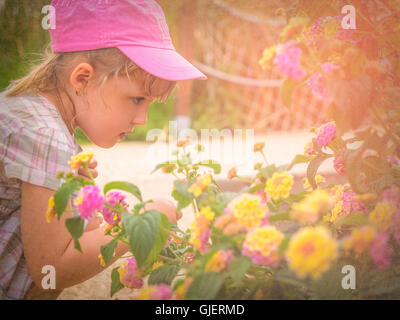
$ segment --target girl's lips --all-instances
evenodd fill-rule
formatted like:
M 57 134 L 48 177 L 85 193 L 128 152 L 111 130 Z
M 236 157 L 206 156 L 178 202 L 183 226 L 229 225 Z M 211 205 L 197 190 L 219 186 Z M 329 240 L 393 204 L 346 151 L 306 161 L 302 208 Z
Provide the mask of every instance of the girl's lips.
M 126 135 L 126 133 L 121 133 L 119 136 L 119 137 L 121 140 L 125 139 Z

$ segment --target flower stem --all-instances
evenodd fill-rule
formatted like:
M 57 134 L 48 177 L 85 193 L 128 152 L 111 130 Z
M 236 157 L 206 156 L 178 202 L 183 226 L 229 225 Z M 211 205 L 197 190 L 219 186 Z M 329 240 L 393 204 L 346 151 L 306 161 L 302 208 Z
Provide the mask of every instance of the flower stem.
M 87 172 L 91 180 L 94 181 L 94 179 L 91 173 L 89 167 L 88 169 L 88 165 L 87 163 L 83 163 L 83 166 Z
M 262 155 L 266 164 L 266 165 L 270 165 L 269 164 L 263 150 L 260 150 L 260 152 Z

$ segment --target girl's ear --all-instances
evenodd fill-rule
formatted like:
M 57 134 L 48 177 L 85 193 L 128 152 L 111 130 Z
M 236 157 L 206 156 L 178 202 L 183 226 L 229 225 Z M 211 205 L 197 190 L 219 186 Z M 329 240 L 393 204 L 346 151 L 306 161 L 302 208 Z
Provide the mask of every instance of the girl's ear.
M 76 92 L 76 93 L 80 93 L 86 86 L 88 81 L 92 78 L 94 77 L 94 70 L 92 66 L 90 64 L 86 63 L 79 63 L 73 70 L 70 76 L 70 83 Z

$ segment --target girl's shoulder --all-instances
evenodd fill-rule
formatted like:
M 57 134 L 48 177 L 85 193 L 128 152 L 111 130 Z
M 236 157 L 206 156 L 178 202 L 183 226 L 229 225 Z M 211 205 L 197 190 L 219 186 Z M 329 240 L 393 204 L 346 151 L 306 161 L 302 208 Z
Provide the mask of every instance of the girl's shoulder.
M 13 133 L 24 131 L 29 131 L 36 134 L 38 132 L 57 135 L 57 138 L 66 144 L 72 146 L 76 144 L 73 137 L 70 134 L 59 112 L 55 106 L 44 97 L 31 94 L 23 94 L 13 97 L 5 97 L 6 93 L 4 92 L 0 94 L 0 138 L 5 137 Z
M 29 94 L 24 94 L 13 97 L 6 97 L 4 93 L 0 93 L 0 120 L 4 126 L 11 126 L 10 130 L 20 126 L 31 128 L 51 127 L 57 129 L 59 129 L 62 119 L 56 107 L 43 97 Z

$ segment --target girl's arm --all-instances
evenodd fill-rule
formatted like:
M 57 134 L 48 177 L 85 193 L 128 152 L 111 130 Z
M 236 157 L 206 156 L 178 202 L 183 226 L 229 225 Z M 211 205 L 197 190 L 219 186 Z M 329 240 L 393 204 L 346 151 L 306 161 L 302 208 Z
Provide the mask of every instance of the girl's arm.
M 107 243 L 113 239 L 111 236 L 105 236 L 104 231 L 100 228 L 85 232 L 79 240 L 82 248 L 83 254 L 75 249 L 73 241 L 68 231 L 65 226 L 65 220 L 73 216 L 71 212 L 64 212 L 60 220 L 54 218 L 49 224 L 46 220 L 45 215 L 47 208 L 48 200 L 55 192 L 45 187 L 38 186 L 22 181 L 21 229 L 23 248 L 28 268 L 31 278 L 38 287 L 42 289 L 41 280 L 46 275 L 41 273 L 42 269 L 44 265 L 51 265 L 55 267 L 56 273 L 56 290 L 60 290 L 82 282 L 92 277 L 105 269 L 100 265 L 98 256 L 100 252 L 100 246 Z M 122 255 L 130 249 L 126 244 L 119 242 L 115 252 L 118 257 Z M 66 210 L 71 210 L 71 205 L 69 202 Z

